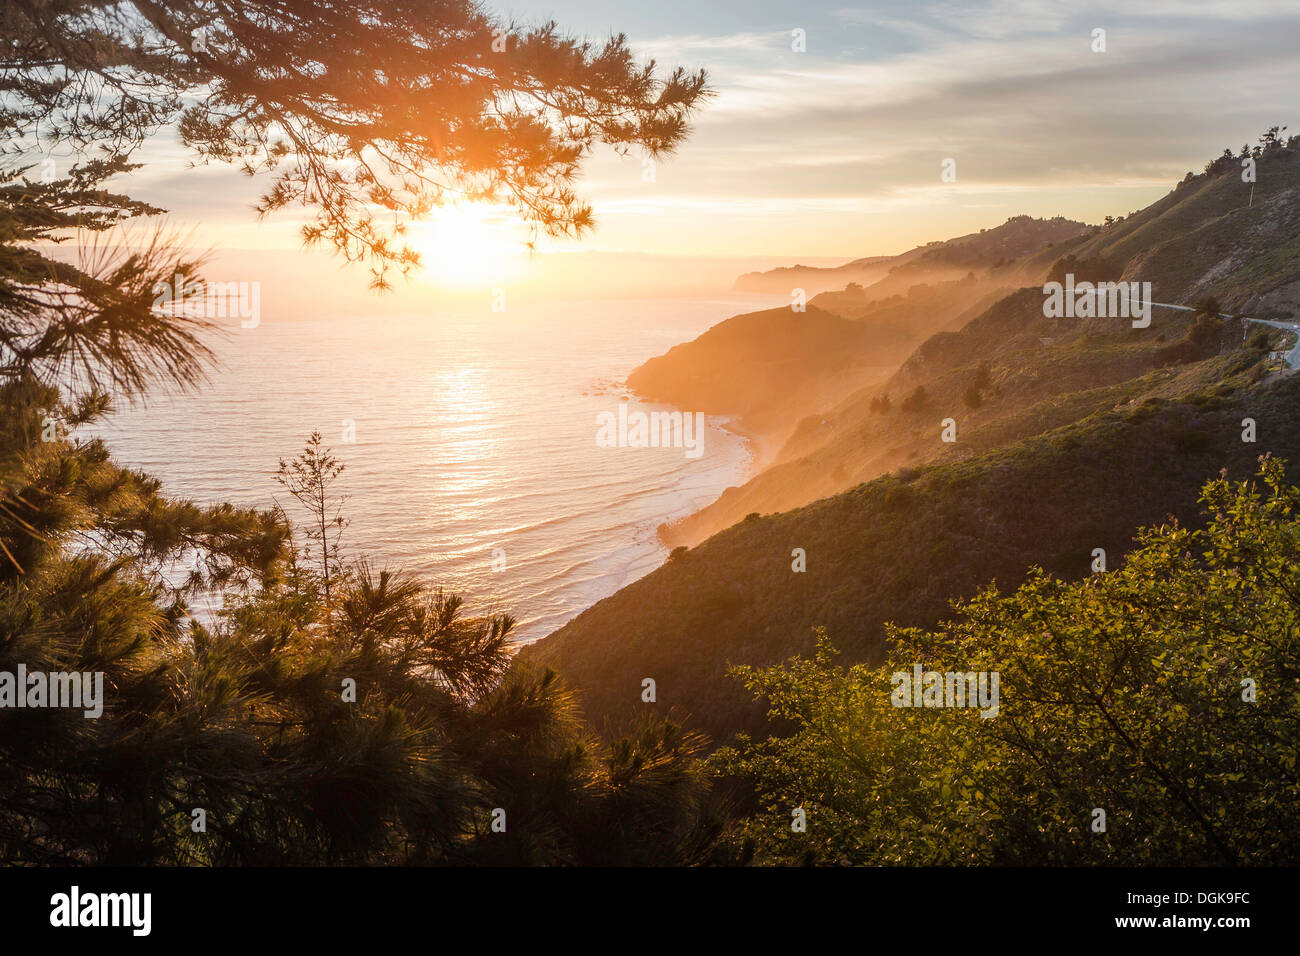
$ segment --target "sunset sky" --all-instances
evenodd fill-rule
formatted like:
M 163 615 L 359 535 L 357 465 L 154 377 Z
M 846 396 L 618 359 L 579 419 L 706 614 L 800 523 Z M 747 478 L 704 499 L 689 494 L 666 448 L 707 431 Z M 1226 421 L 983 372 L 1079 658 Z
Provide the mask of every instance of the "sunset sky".
M 599 153 L 588 165 L 581 191 L 595 206 L 599 227 L 580 250 L 720 257 L 851 257 L 899 252 L 916 244 L 977 230 L 1021 213 L 1096 221 L 1146 206 L 1228 144 L 1236 148 L 1276 122 L 1300 131 L 1295 92 L 1300 86 L 1300 9 L 1293 0 L 1243 0 L 1211 12 L 1185 0 L 1108 0 L 1104 2 L 874 3 L 666 0 L 614 7 L 602 0 L 516 0 L 493 7 L 526 23 L 553 17 L 567 30 L 600 38 L 624 30 L 635 49 L 665 65 L 706 66 L 718 95 L 698 117 L 696 131 L 677 157 L 657 168 L 655 183 L 642 182 L 641 158 Z M 149 151 L 156 165 L 137 176 L 132 193 L 169 207 L 177 224 L 196 226 L 199 240 L 240 247 L 296 247 L 296 221 L 286 214 L 260 225 L 247 209 L 261 187 L 226 169 L 185 170 L 179 150 L 160 142 Z M 461 210 L 420 233 L 419 244 L 450 273 L 488 281 L 503 269 L 499 259 L 517 252 L 522 232 L 491 211 Z M 940 182 L 940 163 L 956 159 L 957 183 Z M 807 31 L 807 53 L 791 52 L 795 28 Z M 1092 52 L 1092 30 L 1106 29 L 1106 53 Z

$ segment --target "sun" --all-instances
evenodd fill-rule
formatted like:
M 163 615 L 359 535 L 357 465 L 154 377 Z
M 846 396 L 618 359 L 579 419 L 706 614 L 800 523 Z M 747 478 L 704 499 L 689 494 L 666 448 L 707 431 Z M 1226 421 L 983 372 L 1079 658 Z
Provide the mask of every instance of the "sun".
M 514 215 L 499 208 L 474 204 L 447 205 L 432 211 L 428 219 L 411 225 L 408 230 L 409 243 L 421 256 L 424 276 L 431 281 L 454 286 L 479 286 L 490 283 L 504 282 L 516 274 L 527 254 L 523 228 Z

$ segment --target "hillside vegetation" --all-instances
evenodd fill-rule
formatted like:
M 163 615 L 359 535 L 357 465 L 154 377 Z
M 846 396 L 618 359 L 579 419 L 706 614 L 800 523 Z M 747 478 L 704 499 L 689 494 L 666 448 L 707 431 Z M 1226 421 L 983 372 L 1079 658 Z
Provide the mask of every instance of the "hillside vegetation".
M 1083 237 L 1042 250 L 1017 266 L 1018 274 L 1033 276 L 1034 286 L 1000 301 L 957 331 L 937 328 L 884 383 L 873 382 L 798 423 L 766 469 L 740 487 L 727 490 L 714 504 L 662 530 L 666 544 L 692 545 L 754 512 L 766 513 L 797 507 L 897 469 L 972 453 L 995 443 L 1032 435 L 1107 407 L 1108 394 L 1079 395 L 1080 390 L 1111 385 L 1242 343 L 1250 330 L 1232 321 L 1208 331 L 1203 323 L 1193 343 L 1186 341 L 1196 320 L 1190 313 L 1155 308 L 1149 329 L 1133 328 L 1127 319 L 1046 318 L 1040 285 L 1053 269 L 1072 268 L 1081 276 L 1099 264 L 1106 277 L 1151 283 L 1154 300 L 1187 305 L 1213 298 L 1224 311 L 1281 319 L 1300 311 L 1300 183 L 1300 148 L 1279 148 L 1260 157 L 1253 206 L 1238 176 L 1222 173 L 1191 179 L 1149 208 Z M 934 441 L 941 420 L 956 419 L 960 438 L 955 446 Z M 1255 261 L 1269 263 L 1262 274 Z
M 862 257 L 835 268 L 810 267 L 799 265 L 746 274 L 739 277 L 733 287 L 734 291 L 790 294 L 793 288 L 802 288 L 808 294 L 841 289 L 851 283 L 869 286 L 907 267 L 938 276 L 942 270 L 949 270 L 949 279 L 971 269 L 1014 260 L 1052 244 L 1076 237 L 1087 229 L 1085 224 L 1058 217 L 1048 220 L 1036 220 L 1026 216 L 1017 216 L 1000 226 L 944 241 L 935 241 L 895 256 Z M 899 284 L 904 288 L 918 280 L 904 276 Z
M 943 618 L 952 599 L 972 595 L 991 580 L 1016 581 L 1034 564 L 1069 580 L 1088 574 L 1098 547 L 1116 562 L 1138 527 L 1174 518 L 1195 522 L 1197 490 L 1208 475 L 1247 476 L 1263 451 L 1294 459 L 1300 451 L 1300 379 L 1279 372 L 1269 353 L 1284 334 L 1218 316 L 1212 302 L 1197 314 L 1156 309 L 1150 328 L 1134 329 L 1127 319 L 1050 319 L 1043 316 L 1041 289 L 1022 289 L 997 302 L 958 331 L 938 333 L 920 346 L 886 382 L 862 389 L 800 423 L 774 466 L 676 529 L 679 542 L 705 541 L 592 608 L 523 654 L 559 669 L 581 694 L 588 717 L 606 728 L 650 707 L 639 700 L 642 679 L 656 679 L 659 710 L 672 710 L 721 740 L 762 723 L 765 709 L 724 677 L 729 664 L 764 666 L 813 650 L 813 627 L 825 626 L 847 660 L 878 661 L 885 650 L 885 623 L 931 628 Z M 1284 310 L 1286 292 L 1297 280 L 1296 260 L 1279 251 L 1267 276 L 1241 265 L 1234 242 L 1249 250 L 1268 232 L 1282 250 L 1300 233 L 1295 200 L 1300 167 L 1291 148 L 1261 158 L 1254 206 L 1230 207 L 1240 179 L 1224 172 L 1195 177 L 1149 209 L 1039 256 L 1043 277 L 1067 254 L 1083 260 L 1110 255 L 1126 277 L 1140 270 L 1166 302 L 1210 291 L 1226 303 Z M 1178 259 L 1173 278 L 1159 278 L 1154 264 Z M 942 441 L 941 421 L 954 419 L 956 442 Z M 796 548 L 806 554 L 806 572 L 794 571 Z M 1149 244 L 1129 238 L 1143 231 Z
M 731 841 L 758 862 L 787 864 L 1036 865 L 1278 865 L 1293 862 L 1300 847 L 1300 791 L 1295 787 L 1297 706 L 1294 689 L 1300 562 L 1300 489 L 1287 484 L 1281 463 L 1271 459 L 1251 483 L 1208 482 L 1201 496 L 1208 522 L 1203 531 L 1167 526 L 1145 532 L 1122 568 L 1069 584 L 1036 571 L 1012 594 L 988 590 L 961 607 L 942 631 L 891 630 L 889 658 L 879 667 L 838 665 L 831 641 L 823 632 L 815 655 L 768 669 L 742 668 L 736 674 L 793 732 L 719 753 L 713 762 L 736 786 L 745 814 Z M 894 674 L 908 674 L 919 661 L 928 668 L 999 676 L 996 719 L 984 719 L 965 709 L 895 707 Z M 803 833 L 790 826 L 794 808 L 805 816 Z
M 887 622 L 931 628 L 944 616 L 951 598 L 970 595 L 991 580 L 1014 583 L 1033 564 L 1070 579 L 1089 573 L 1095 547 L 1120 556 L 1141 524 L 1157 524 L 1170 515 L 1193 521 L 1196 493 L 1205 477 L 1225 468 L 1234 477 L 1250 474 L 1258 454 L 1268 450 L 1295 460 L 1300 451 L 1300 379 L 1289 377 L 1246 387 L 1259 353 L 1248 353 L 1221 389 L 1173 400 L 1152 396 L 974 457 L 891 475 L 790 512 L 744 520 L 596 605 L 522 654 L 555 667 L 579 690 L 588 720 L 610 726 L 646 707 L 640 700 L 641 679 L 652 676 L 658 686 L 658 707 L 674 709 L 719 740 L 758 723 L 763 711 L 724 675 L 729 664 L 769 665 L 812 649 L 813 627 L 826 625 L 837 646 L 852 660 L 879 660 Z M 1241 420 L 1249 415 L 1258 422 L 1259 442 L 1243 443 Z M 807 553 L 806 573 L 791 570 L 796 547 Z
M 933 284 L 921 283 L 911 286 L 906 293 L 877 300 L 846 317 L 835 308 L 823 308 L 820 296 L 799 313 L 787 307 L 734 316 L 636 369 L 627 380 L 628 387 L 642 397 L 709 414 L 737 416 L 742 429 L 779 448 L 800 419 L 833 406 L 864 387 L 882 381 L 927 336 L 942 329 L 959 327 L 977 311 L 1009 290 L 970 274 L 963 278 Z
M 736 316 L 638 367 L 628 378 L 628 387 L 643 397 L 689 410 L 737 417 L 739 425 L 767 451 L 779 449 L 800 419 L 831 407 L 858 391 L 879 382 L 925 340 L 937 332 L 957 329 L 1022 283 L 1017 258 L 1039 250 L 1059 239 L 1078 235 L 1084 224 L 1061 219 L 1037 220 L 1021 215 L 992 230 L 929 245 L 889 259 L 873 284 L 848 283 L 843 289 L 814 296 L 803 310 L 793 305 Z M 883 262 L 871 260 L 873 270 Z M 791 295 L 792 285 L 781 290 Z

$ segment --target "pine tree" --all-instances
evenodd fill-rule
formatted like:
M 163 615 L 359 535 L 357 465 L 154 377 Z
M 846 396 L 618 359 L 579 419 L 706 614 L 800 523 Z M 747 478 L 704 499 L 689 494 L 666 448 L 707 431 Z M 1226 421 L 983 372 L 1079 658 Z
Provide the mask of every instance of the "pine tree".
M 7 93 L 0 117 L 28 151 L 60 145 L 107 147 L 114 156 L 126 155 L 163 128 L 172 126 L 201 162 L 233 163 L 248 173 L 273 176 L 258 208 L 265 214 L 292 204 L 306 205 L 316 217 L 303 231 L 308 242 L 327 242 L 350 259 L 371 261 L 376 284 L 384 285 L 389 265 L 404 270 L 418 264 L 418 255 L 401 240 L 404 223 L 448 201 L 496 200 L 511 204 L 542 233 L 580 236 L 593 225 L 592 210 L 573 190 L 582 163 L 597 144 L 666 156 L 685 138 L 691 113 L 708 96 L 705 75 L 677 69 L 660 76 L 653 62 L 638 65 L 621 34 L 599 44 L 566 35 L 552 22 L 529 26 L 493 18 L 472 0 L 182 0 L 165 4 L 152 2 L 0 0 L 5 32 L 0 45 L 0 79 Z M 388 223 L 378 218 L 375 208 L 393 214 Z
M 332 486 L 346 467 L 332 455 L 330 449 L 322 447 L 322 435 L 317 431 L 310 436 L 303 451 L 292 460 L 280 459 L 275 479 L 309 513 L 304 535 L 316 545 L 328 620 L 332 617 L 333 599 L 332 581 L 337 575 L 339 559 L 339 541 L 348 523 L 341 513 L 347 498 L 331 494 Z
M 123 401 L 201 386 L 212 358 L 205 321 L 153 305 L 158 283 L 198 284 L 202 265 L 159 231 L 130 249 L 111 230 L 162 210 L 103 188 L 110 176 L 130 172 L 133 149 L 170 124 L 199 157 L 275 174 L 263 211 L 302 201 L 318 212 L 306 235 L 383 269 L 415 262 L 370 216 L 373 203 L 411 217 L 453 194 L 514 201 L 540 229 L 577 232 L 590 226 L 590 211 L 568 187 L 595 143 L 667 153 L 685 136 L 687 116 L 704 95 L 703 76 L 635 66 L 621 37 L 594 47 L 547 26 L 507 31 L 502 54 L 492 48 L 502 26 L 471 3 L 86 3 L 1 1 L 0 76 L 9 163 L 0 176 L 0 671 L 102 672 L 107 695 L 98 719 L 70 710 L 0 708 L 0 862 L 8 864 L 174 864 L 698 862 L 717 833 L 696 737 L 659 722 L 608 746 L 591 737 L 555 674 L 511 667 L 509 615 L 466 616 L 459 597 L 342 554 L 328 488 L 341 469 L 315 435 L 303 457 L 283 464 L 287 488 L 313 509 L 307 537 L 320 548 L 321 574 L 297 562 L 292 528 L 284 513 L 173 500 L 154 477 L 115 465 L 103 442 L 78 433 Z M 55 145 L 92 147 L 95 154 L 50 177 L 45 149 Z M 71 235 L 95 236 L 75 265 L 48 252 Z M 190 612 L 198 594 L 222 609 L 213 619 Z M 504 834 L 489 826 L 496 809 L 509 814 Z

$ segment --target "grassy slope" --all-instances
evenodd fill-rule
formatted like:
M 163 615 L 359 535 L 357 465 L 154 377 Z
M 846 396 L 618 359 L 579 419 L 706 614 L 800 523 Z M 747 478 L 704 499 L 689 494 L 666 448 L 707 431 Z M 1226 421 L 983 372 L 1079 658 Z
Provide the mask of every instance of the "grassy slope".
M 657 679 L 659 709 L 672 709 L 719 738 L 756 723 L 761 712 L 724 673 L 728 663 L 766 664 L 811 649 L 811 627 L 824 623 L 851 658 L 869 658 L 879 650 L 884 621 L 930 626 L 942 618 L 951 598 L 967 595 L 992 578 L 1013 585 L 1033 563 L 1065 576 L 1086 574 L 1095 546 L 1119 556 L 1136 527 L 1174 515 L 1191 519 L 1200 483 L 1222 468 L 1244 477 L 1264 450 L 1300 459 L 1300 376 L 1264 376 L 1264 352 L 1241 344 L 1246 330 L 1228 321 L 1206 358 L 1171 365 L 1166 352 L 1192 322 L 1188 314 L 1163 312 L 1145 332 L 1102 321 L 1062 323 L 1042 318 L 1041 293 L 1027 289 L 1000 302 L 958 332 L 941 334 L 926 342 L 883 388 L 864 389 L 805 424 L 789 445 L 814 498 L 824 495 L 816 480 L 852 483 L 869 471 L 909 461 L 914 465 L 784 513 L 745 519 L 597 605 L 524 654 L 555 666 L 579 691 L 597 727 L 636 715 L 643 677 Z M 1300 160 L 1291 154 L 1262 162 L 1254 206 L 1244 206 L 1236 176 L 1194 179 L 1149 208 L 1102 232 L 1048 249 L 1027 267 L 1044 273 L 1060 255 L 1105 256 L 1125 267 L 1126 278 L 1151 280 L 1160 300 L 1185 302 L 1212 292 L 1229 308 L 1287 311 L 1300 275 Z M 981 362 L 989 363 L 992 381 L 978 409 L 955 404 Z M 909 413 L 898 408 L 898 398 L 923 383 L 930 402 Z M 938 419 L 950 415 L 960 420 L 957 445 L 938 442 Z M 869 398 L 892 389 L 894 410 L 872 412 Z M 1258 421 L 1258 444 L 1241 442 L 1242 418 Z M 807 573 L 791 572 L 793 548 L 807 550 Z
M 992 578 L 1011 586 L 1035 563 L 1066 577 L 1087 574 L 1093 548 L 1103 547 L 1113 559 L 1124 551 L 1135 527 L 1174 515 L 1191 519 L 1200 483 L 1222 468 L 1245 477 L 1263 450 L 1300 458 L 1300 375 L 1245 385 L 1257 351 L 1183 370 L 1188 386 L 1201 377 L 1208 388 L 1179 401 L 1136 398 L 1076 423 L 969 458 L 880 479 L 790 512 L 743 521 L 603 601 L 523 654 L 555 667 L 579 691 L 589 717 L 598 728 L 615 724 L 650 706 L 639 702 L 642 678 L 657 680 L 659 709 L 669 709 L 722 740 L 738 729 L 756 727 L 761 713 L 724 673 L 728 663 L 766 664 L 811 650 L 811 628 L 826 624 L 836 644 L 854 659 L 871 658 L 880 648 L 884 621 L 930 626 L 942 618 L 951 598 L 970 594 Z M 1247 414 L 1258 421 L 1258 444 L 1242 443 L 1240 422 Z M 791 551 L 806 549 L 807 573 L 791 572 Z M 1176 391 L 1173 382 L 1152 380 L 1151 392 Z
M 1288 311 L 1299 305 L 1294 287 L 1300 274 L 1300 149 L 1285 150 L 1259 161 L 1256 184 L 1243 183 L 1235 172 L 1213 177 L 1202 175 L 1180 185 L 1159 201 L 1120 222 L 1091 235 L 1048 249 L 1030 258 L 1026 264 L 1044 273 L 1059 256 L 1072 252 L 1080 258 L 1103 257 L 1125 267 L 1125 279 L 1151 281 L 1157 301 L 1190 303 L 1205 295 L 1215 295 L 1226 309 L 1259 316 L 1272 309 Z
M 889 260 L 890 272 L 873 285 L 814 296 L 805 312 L 778 308 L 732 317 L 696 338 L 644 363 L 629 376 L 627 385 L 643 397 L 695 411 L 739 416 L 743 427 L 778 448 L 799 419 L 833 406 L 854 392 L 877 382 L 933 332 L 957 328 L 1016 286 L 1019 272 L 1010 262 L 1085 229 L 1082 223 L 1017 217 L 994 229 L 923 247 Z M 859 260 L 875 269 L 877 260 Z
M 972 278 L 913 286 L 908 294 L 877 303 L 850 319 L 810 303 L 803 314 L 784 308 L 749 313 L 725 320 L 698 337 L 644 363 L 629 376 L 627 386 L 643 397 L 693 411 L 737 415 L 746 429 L 782 441 L 801 418 L 832 406 L 865 386 L 878 383 L 929 334 L 968 318 L 972 310 L 999 296 L 999 289 L 986 280 Z
M 1114 383 L 1160 365 L 1159 355 L 1143 353 L 1161 337 L 1172 341 L 1186 334 L 1188 314 L 1156 309 L 1150 330 L 1131 329 L 1125 321 L 1048 320 L 1041 315 L 1042 292 L 1026 290 L 1001 302 L 958 332 L 941 332 L 925 342 L 886 384 L 868 386 L 800 423 L 770 466 L 739 488 L 728 489 L 715 503 L 664 530 L 668 544 L 695 544 L 755 511 L 765 513 L 797 507 L 895 469 L 935 461 L 953 451 L 932 441 L 942 419 L 953 417 L 973 447 L 986 447 L 978 433 L 994 415 L 1008 421 L 1035 402 L 1055 401 L 1077 389 Z M 1292 150 L 1261 162 L 1253 205 L 1236 174 L 1194 178 L 1148 208 L 1093 235 L 1054 245 L 1016 264 L 1019 274 L 1043 276 L 1062 255 L 1073 254 L 1082 259 L 1102 257 L 1123 268 L 1126 280 L 1152 282 L 1156 300 L 1186 304 L 1213 293 L 1226 308 L 1259 316 L 1300 311 L 1300 170 L 1300 151 Z M 969 408 L 963 399 L 981 361 L 988 361 L 998 389 L 979 410 Z M 920 384 L 930 398 L 918 415 L 899 414 L 897 403 Z M 1019 428 L 1002 427 L 1002 441 L 1034 434 L 1038 427 L 1026 417 Z M 884 417 L 871 407 L 878 395 L 889 394 L 896 410 Z M 1112 352 L 1099 351 L 1092 337 L 1114 335 Z M 1092 411 L 1083 402 L 1071 401 L 1080 415 Z
M 889 370 L 876 358 L 883 347 L 893 354 L 906 347 L 896 332 L 845 319 L 810 305 L 802 314 L 783 308 L 744 314 L 719 323 L 693 341 L 676 346 L 666 354 L 648 361 L 630 374 L 627 385 L 644 398 L 673 404 L 688 411 L 740 415 L 742 425 L 754 431 L 786 431 L 801 417 L 837 401 L 869 381 L 877 381 Z
M 694 544 L 754 512 L 767 513 L 797 507 L 894 470 L 970 454 L 1074 421 L 1114 404 L 1110 393 L 1099 390 L 1161 370 L 1163 341 L 1181 339 L 1192 320 L 1186 313 L 1167 312 L 1145 332 L 1104 328 L 1086 334 L 1079 328 L 1066 332 L 1057 321 L 1042 318 L 1041 294 L 1027 289 L 1005 299 L 957 333 L 935 336 L 883 385 L 864 388 L 837 405 L 800 422 L 774 464 L 739 488 L 729 489 L 716 502 L 665 530 L 667 542 Z M 981 391 L 980 405 L 972 408 L 965 399 L 982 363 L 988 370 L 992 384 Z M 941 422 L 950 418 L 957 423 L 959 439 L 956 445 L 939 442 Z M 1226 345 L 1241 342 L 1242 328 L 1231 322 L 1222 334 Z M 925 401 L 908 410 L 902 403 L 919 385 L 925 389 Z M 882 412 L 871 404 L 878 395 L 890 395 L 891 409 Z

